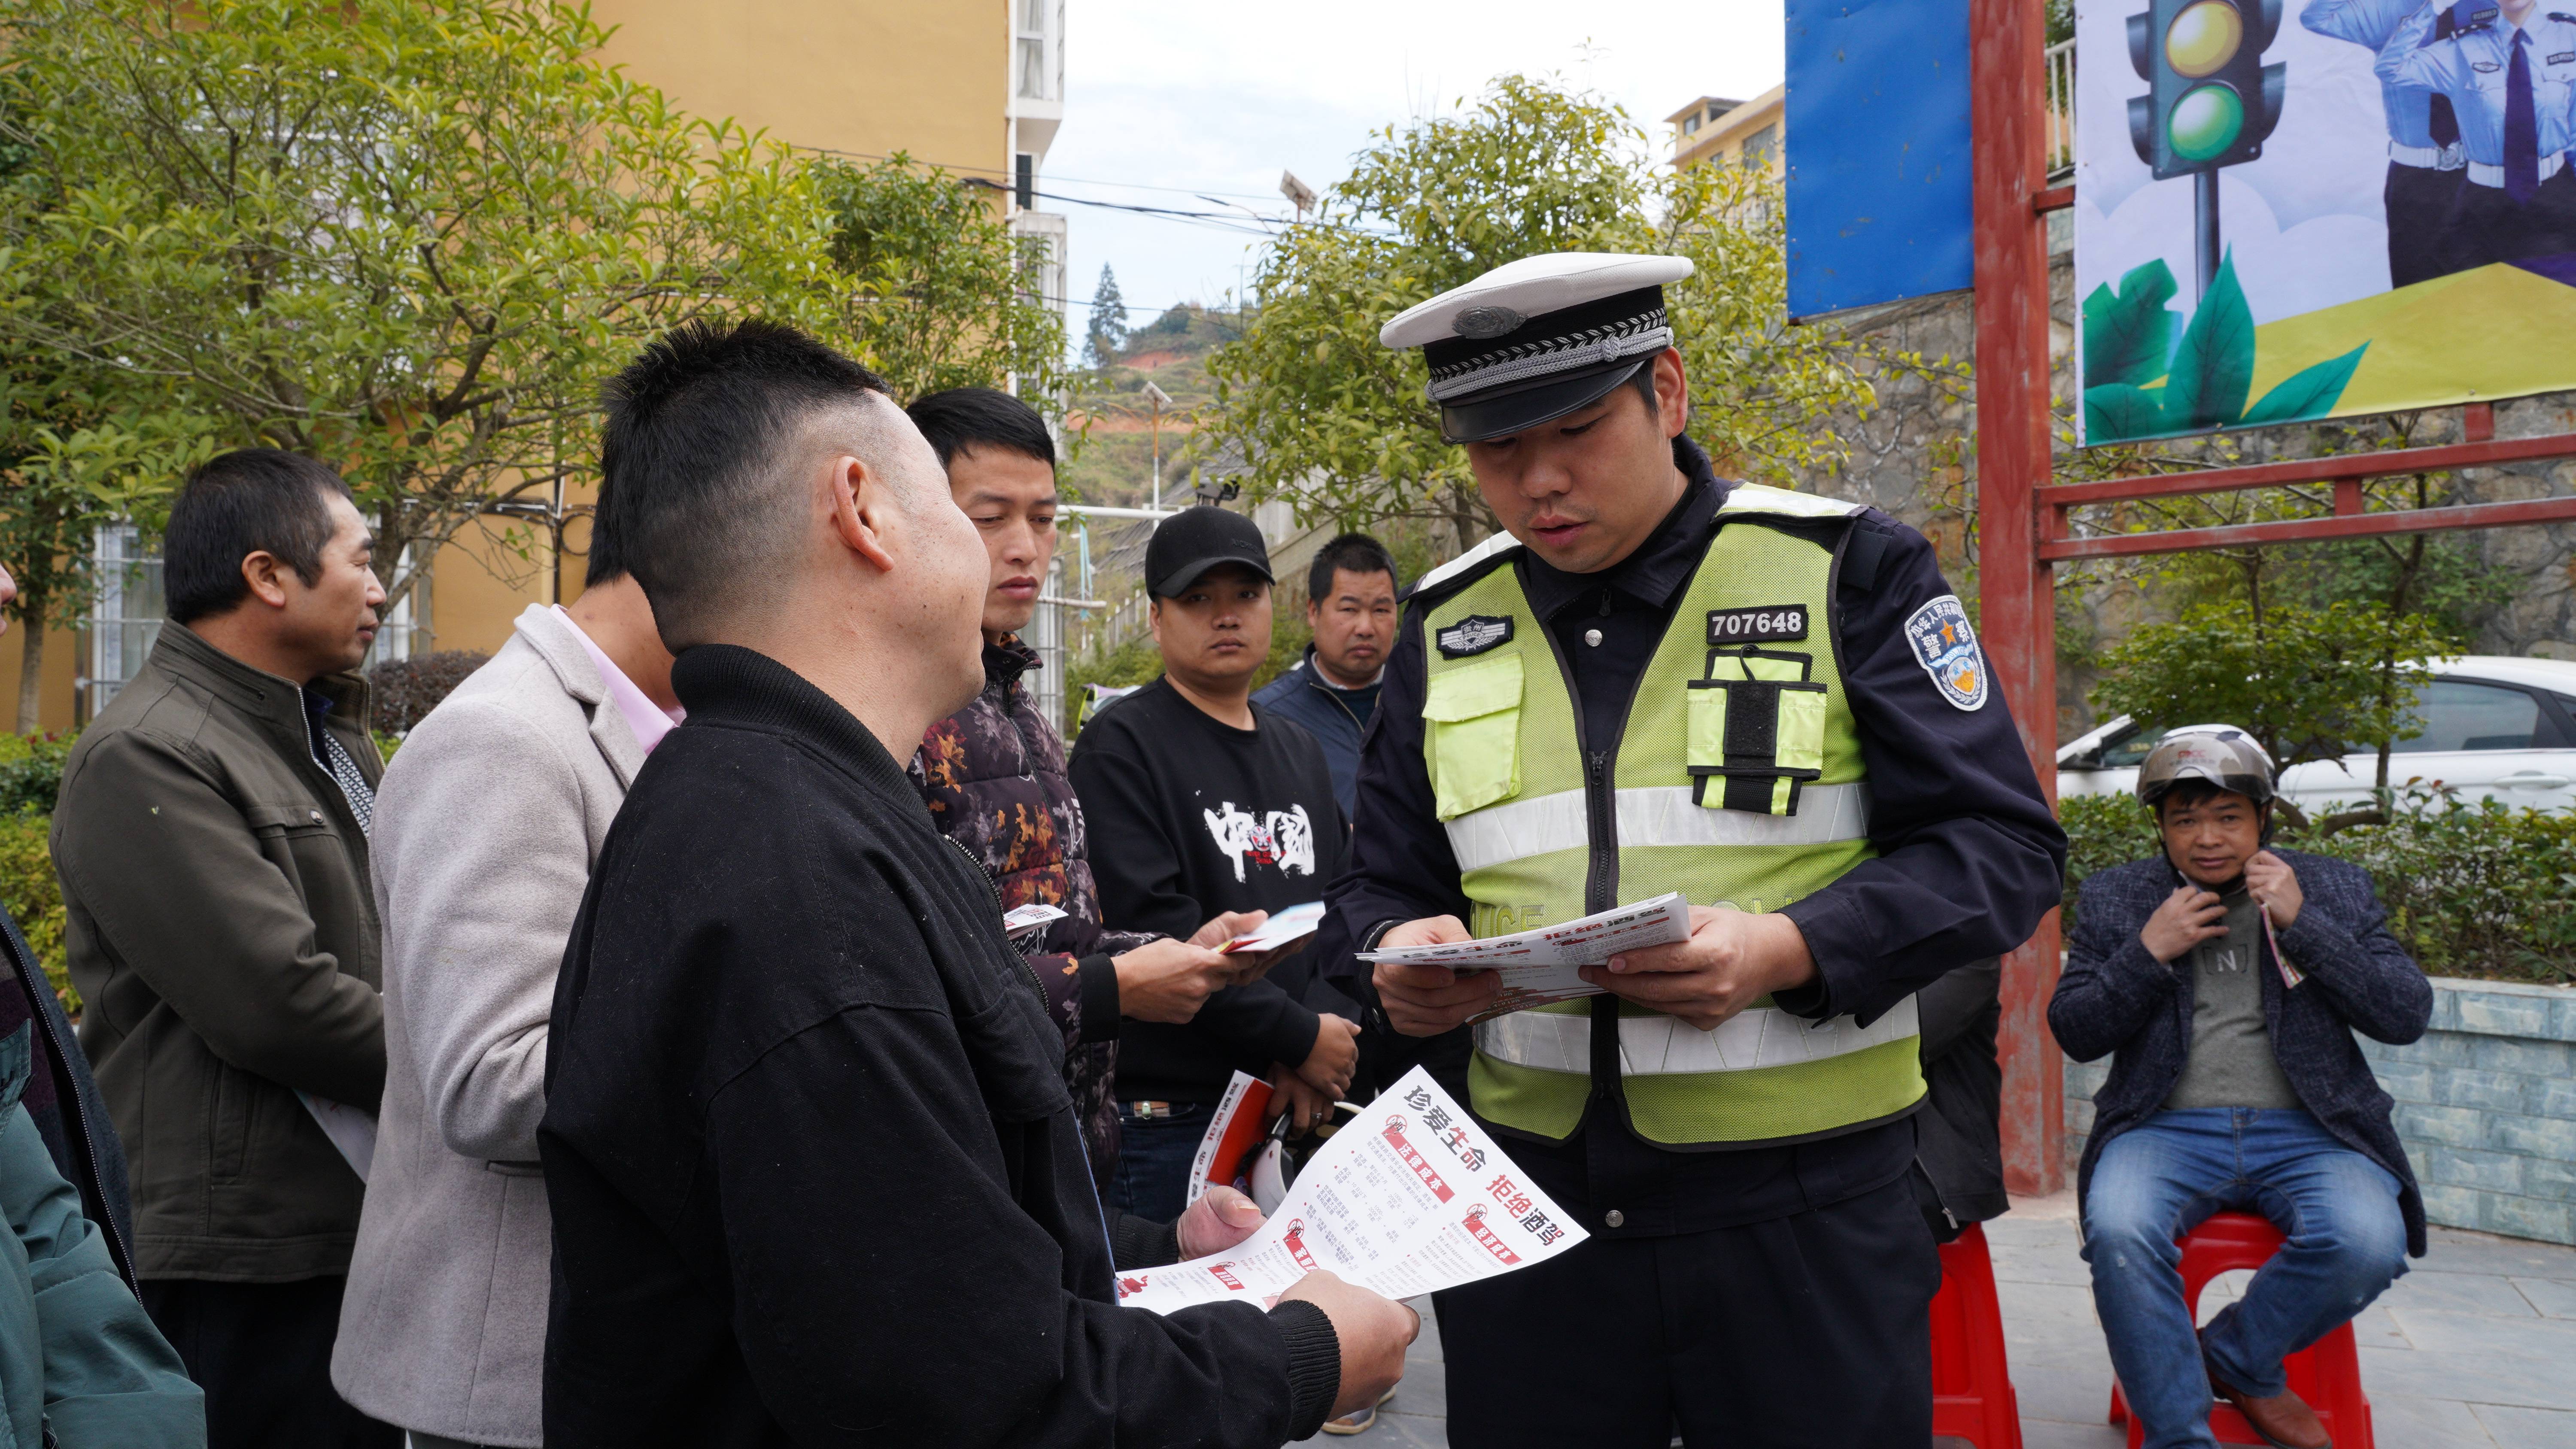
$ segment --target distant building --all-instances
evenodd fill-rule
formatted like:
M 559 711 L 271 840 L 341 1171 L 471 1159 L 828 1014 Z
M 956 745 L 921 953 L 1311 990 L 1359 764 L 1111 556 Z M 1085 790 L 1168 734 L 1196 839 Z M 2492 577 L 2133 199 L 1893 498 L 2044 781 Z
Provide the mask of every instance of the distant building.
M 1746 102 L 1705 95 L 1665 119 L 1673 128 L 1673 165 L 1677 169 L 1713 161 L 1742 164 L 1757 164 L 1777 169 L 1783 164 L 1781 145 L 1784 122 L 1786 88 L 1783 83 Z
M 592 0 L 592 16 L 614 32 L 601 57 L 663 91 L 679 109 L 708 118 L 729 117 L 780 142 L 839 153 L 862 162 L 901 151 L 919 161 L 997 183 L 996 201 L 1014 229 L 1050 238 L 1052 262 L 1038 282 L 1045 297 L 1065 298 L 1066 218 L 1042 209 L 1042 165 L 1064 115 L 1065 0 L 984 0 L 980 3 L 924 4 L 908 0 Z M 514 618 L 531 602 L 566 602 L 579 595 L 584 560 L 568 552 L 558 558 L 543 531 L 506 537 L 504 520 L 493 520 L 444 548 L 412 595 L 387 616 L 374 658 L 400 658 L 437 649 L 495 650 L 510 637 Z M 157 541 L 131 525 L 102 528 L 94 544 L 105 581 L 85 628 L 58 632 L 45 649 L 42 727 L 59 730 L 93 716 L 142 665 L 161 626 L 163 602 Z M 0 699 L 15 699 L 21 650 L 0 647 Z

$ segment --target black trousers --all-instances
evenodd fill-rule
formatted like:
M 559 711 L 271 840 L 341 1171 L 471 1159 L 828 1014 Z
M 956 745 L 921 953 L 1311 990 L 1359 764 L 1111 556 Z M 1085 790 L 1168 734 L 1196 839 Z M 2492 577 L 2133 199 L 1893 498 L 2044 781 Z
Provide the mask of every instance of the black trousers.
M 2460 189 L 2466 185 L 2464 169 L 2444 170 L 2390 162 L 2383 192 L 2392 288 L 2403 287 L 2444 275 L 2441 246 L 2445 227 Z
M 2443 235 L 2441 265 L 2444 274 L 2482 265 L 2576 252 L 2576 172 L 2563 167 L 2525 203 L 2515 203 L 2502 188 L 2464 182 L 2456 195 Z
M 1932 1434 L 1928 1305 L 1940 1282 L 1937 1250 L 1906 1178 L 1851 1199 L 1777 1220 L 1686 1235 L 1623 1239 L 1599 1236 L 1550 1262 L 1439 1294 L 1435 1300 L 1446 1368 L 1449 1442 L 1459 1449 L 1665 1449 L 1677 1427 L 1688 1449 L 1778 1446 L 1782 1449 L 1924 1449 Z
M 186 1279 L 146 1280 L 140 1284 L 140 1300 L 204 1394 L 210 1449 L 402 1449 L 402 1430 L 370 1420 L 339 1397 L 328 1375 L 345 1279 L 332 1277 L 288 1283 L 233 1283 Z

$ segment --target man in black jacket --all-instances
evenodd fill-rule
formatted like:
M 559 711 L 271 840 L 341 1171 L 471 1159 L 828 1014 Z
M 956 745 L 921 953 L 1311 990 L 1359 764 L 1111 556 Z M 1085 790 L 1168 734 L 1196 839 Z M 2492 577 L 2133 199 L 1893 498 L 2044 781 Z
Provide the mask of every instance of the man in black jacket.
M 1093 857 L 1106 924 L 1178 935 L 1217 911 L 1270 911 L 1318 900 L 1345 860 L 1347 836 L 1323 750 L 1307 731 L 1253 704 L 1249 682 L 1270 648 L 1272 576 L 1265 544 L 1252 519 L 1204 505 L 1162 522 L 1147 550 L 1146 577 L 1164 675 L 1098 714 L 1082 735 L 1067 767 L 1099 847 Z M 1351 1087 L 1358 1061 L 1356 1020 L 1310 1003 L 1314 958 L 1292 957 L 1264 979 L 1216 991 L 1186 1026 L 1129 1020 L 1121 1026 L 1118 1083 L 1122 1145 L 1112 1203 L 1155 1218 L 1177 1213 L 1207 1117 L 1236 1070 L 1269 1079 L 1298 1131 L 1318 1122 Z
M 2095 873 L 2084 882 L 2065 972 L 2048 1010 L 2052 1033 L 2077 1061 L 2114 1054 L 2079 1173 L 2079 1200 L 2098 1313 L 2129 1404 L 2152 1446 L 2208 1445 L 2211 1393 L 2229 1400 L 2269 1443 L 2288 1449 L 2328 1449 L 2326 1428 L 2287 1384 L 2281 1360 L 2364 1309 L 2425 1247 L 2422 1197 L 2354 1031 L 2394 1045 L 2415 1041 L 2430 1024 L 2431 987 L 2391 934 L 2367 872 L 2338 860 L 2264 848 L 2274 787 L 2270 758 L 2241 730 L 2207 725 L 2168 734 L 2141 765 L 2137 790 L 2163 833 L 2163 854 Z M 2289 1236 L 2242 1295 L 2197 1333 L 2179 1288 L 2177 1235 L 2221 1209 L 2263 1212 Z
M 1038 983 L 1002 934 L 993 884 L 930 820 L 901 766 L 929 724 L 976 694 L 987 561 L 929 446 L 866 370 L 788 328 L 749 322 L 732 331 L 686 327 L 648 349 L 611 387 L 604 453 L 609 505 L 676 665 L 672 683 L 690 713 L 639 774 L 595 866 L 556 992 L 541 1143 L 556 1249 L 545 1370 L 545 1440 L 556 1449 L 822 1444 L 1278 1446 L 1387 1388 L 1415 1325 L 1409 1310 L 1322 1274 L 1309 1275 L 1270 1312 L 1217 1304 L 1160 1317 L 1116 1306 L 1112 1270 L 1223 1249 L 1259 1223 L 1237 1194 L 1211 1193 L 1174 1225 L 1102 1217 Z

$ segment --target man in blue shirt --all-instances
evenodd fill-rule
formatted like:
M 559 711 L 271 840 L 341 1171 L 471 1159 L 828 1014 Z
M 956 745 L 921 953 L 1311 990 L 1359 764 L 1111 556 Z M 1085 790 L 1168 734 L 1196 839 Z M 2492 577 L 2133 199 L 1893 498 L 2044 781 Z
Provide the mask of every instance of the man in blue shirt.
M 2467 159 L 2451 99 L 2418 85 L 2383 81 L 2383 105 L 2390 143 L 2384 199 L 2392 289 L 2442 276 L 2436 245 L 2459 190 Z M 2432 0 L 2309 0 L 2300 13 L 2301 24 L 2315 33 L 2358 44 L 2378 55 L 2412 11 L 2430 4 Z M 2447 40 L 2470 15 L 2477 0 L 2462 0 L 2461 4 L 2440 10 L 2426 40 Z
M 1374 537 L 1347 532 L 1325 545 L 1310 564 L 1306 613 L 1313 639 L 1302 661 L 1253 696 L 1258 704 L 1305 727 L 1323 747 L 1337 799 L 1346 820 L 1352 819 L 1362 738 L 1374 710 L 1398 621 L 1396 569 L 1390 554 Z
M 2576 250 L 2576 178 L 2568 172 L 2566 152 L 2576 140 L 2576 118 L 2571 118 L 2571 89 L 2576 89 L 2576 15 L 2538 11 L 2538 0 L 2502 0 L 2494 9 L 2481 8 L 2448 39 L 2432 38 L 2441 10 L 2429 5 L 2400 24 L 2374 66 L 2384 84 L 2421 86 L 2452 101 L 2468 161 L 2466 177 L 2439 246 L 2443 272 Z

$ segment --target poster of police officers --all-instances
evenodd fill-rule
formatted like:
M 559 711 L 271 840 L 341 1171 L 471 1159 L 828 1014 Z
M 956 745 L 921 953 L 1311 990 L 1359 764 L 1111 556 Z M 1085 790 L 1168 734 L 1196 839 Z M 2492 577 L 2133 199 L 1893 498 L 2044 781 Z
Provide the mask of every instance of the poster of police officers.
M 2094 445 L 2517 396 L 2576 387 L 2576 0 L 2076 0 L 2074 263 L 2079 310 L 2080 438 Z

